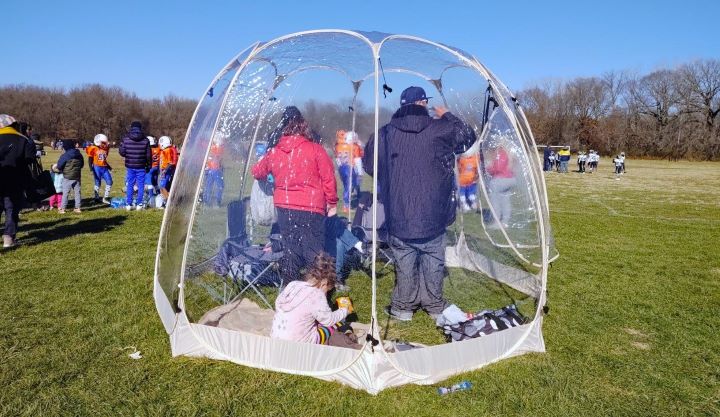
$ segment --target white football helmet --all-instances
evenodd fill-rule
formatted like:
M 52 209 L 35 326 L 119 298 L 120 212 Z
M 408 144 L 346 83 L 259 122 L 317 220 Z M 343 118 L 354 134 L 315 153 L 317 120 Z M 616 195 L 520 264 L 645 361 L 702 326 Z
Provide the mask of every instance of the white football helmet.
M 107 136 L 103 134 L 98 134 L 94 137 L 94 141 L 93 142 L 95 146 L 100 146 L 104 141 L 104 143 L 108 143 L 109 142 Z
M 168 136 L 163 136 L 159 138 L 159 145 L 161 149 L 165 149 L 171 146 L 172 142 L 171 138 Z
M 357 142 L 358 138 L 356 133 L 352 131 L 348 131 L 345 135 L 345 140 L 346 144 L 351 144 Z

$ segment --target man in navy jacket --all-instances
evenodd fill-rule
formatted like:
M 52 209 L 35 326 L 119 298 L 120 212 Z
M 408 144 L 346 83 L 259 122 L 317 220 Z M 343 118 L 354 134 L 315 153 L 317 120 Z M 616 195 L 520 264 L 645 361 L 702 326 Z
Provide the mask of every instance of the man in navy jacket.
M 379 129 L 378 152 L 378 166 L 374 167 L 374 137 L 366 145 L 363 164 L 368 175 L 378 175 L 379 198 L 384 204 L 390 245 L 396 262 L 396 281 L 391 300 L 386 312 L 398 320 L 410 321 L 415 310 L 422 309 L 435 318 L 441 314 L 447 304 L 443 296 L 443 289 L 445 254 L 445 234 L 447 226 L 454 222 L 457 204 L 455 192 L 456 188 L 454 171 L 455 155 L 465 152 L 477 139 L 472 128 L 441 106 L 433 107 L 437 118 L 431 117 L 428 111 L 428 98 L 421 87 L 409 87 L 401 94 L 401 106 L 392 117 L 391 122 Z
M 133 121 L 127 135 L 122 139 L 118 154 L 125 158 L 125 166 L 127 170 L 126 179 L 126 208 L 128 211 L 132 209 L 133 201 L 134 188 L 137 187 L 136 210 L 143 210 L 144 185 L 145 173 L 148 172 L 152 163 L 152 156 L 150 144 L 142 130 L 141 122 Z

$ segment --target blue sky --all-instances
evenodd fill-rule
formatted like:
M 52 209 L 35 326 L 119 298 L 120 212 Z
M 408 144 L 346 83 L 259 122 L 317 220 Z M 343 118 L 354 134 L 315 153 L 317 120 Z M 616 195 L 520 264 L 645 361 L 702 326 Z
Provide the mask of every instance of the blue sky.
M 562 1 L 418 1 L 410 2 L 388 1 L 222 1 L 57 1 L 5 0 L 2 7 L 4 40 L 0 68 L 0 85 L 19 83 L 68 88 L 88 83 L 118 86 L 146 98 L 175 94 L 183 97 L 198 98 L 215 75 L 229 59 L 256 40 L 269 40 L 285 34 L 309 29 L 330 28 L 369 30 L 416 35 L 460 48 L 476 56 L 514 91 L 546 79 L 598 75 L 605 71 L 626 69 L 642 73 L 700 58 L 720 58 L 720 40 L 717 34 L 717 19 L 720 14 L 720 1 Z

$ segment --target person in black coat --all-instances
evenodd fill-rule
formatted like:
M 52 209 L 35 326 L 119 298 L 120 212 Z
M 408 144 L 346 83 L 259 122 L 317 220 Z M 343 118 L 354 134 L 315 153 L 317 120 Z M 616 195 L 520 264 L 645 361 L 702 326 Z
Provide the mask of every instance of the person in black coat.
M 22 206 L 24 199 L 23 195 L 29 175 L 29 166 L 35 159 L 35 148 L 28 139 L 18 131 L 19 125 L 13 117 L 5 114 L 0 114 L 0 205 L 5 215 L 5 226 L 3 232 L 3 247 L 8 248 L 16 245 L 16 236 L 19 220 L 19 212 Z
M 152 156 L 150 143 L 143 131 L 140 121 L 133 121 L 127 134 L 122 140 L 120 145 L 119 154 L 125 158 L 126 176 L 126 209 L 131 210 L 133 206 L 133 200 L 134 190 L 137 189 L 137 196 L 135 202 L 136 209 L 140 210 L 144 208 L 144 189 L 145 173 L 149 171 L 152 163 Z
M 441 106 L 434 106 L 435 118 L 431 117 L 428 111 L 428 98 L 421 87 L 409 87 L 401 94 L 401 106 L 392 117 L 391 122 L 379 129 L 378 152 L 378 167 L 374 165 L 374 136 L 368 141 L 363 159 L 363 164 L 367 173 L 378 178 L 378 197 L 384 204 L 390 246 L 396 261 L 396 281 L 391 300 L 391 305 L 385 310 L 392 316 L 400 320 L 410 321 L 415 310 L 423 309 L 433 317 L 440 316 L 447 303 L 443 297 L 444 262 L 445 258 L 445 234 L 447 226 L 454 222 L 457 204 L 455 195 L 456 185 L 454 170 L 455 157 L 469 149 L 476 140 L 476 134 L 471 127 Z

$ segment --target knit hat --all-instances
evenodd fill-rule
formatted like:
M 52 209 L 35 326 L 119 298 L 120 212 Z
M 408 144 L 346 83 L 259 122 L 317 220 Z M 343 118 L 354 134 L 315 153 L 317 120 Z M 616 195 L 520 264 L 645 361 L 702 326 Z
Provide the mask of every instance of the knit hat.
M 73 139 L 63 139 L 62 141 L 63 149 L 66 151 L 68 151 L 76 148 L 76 141 Z
M 4 128 L 9 126 L 16 122 L 16 119 L 9 115 L 5 114 L 0 114 L 0 128 Z
M 130 125 L 131 128 L 142 128 L 142 123 L 139 121 L 133 121 Z

